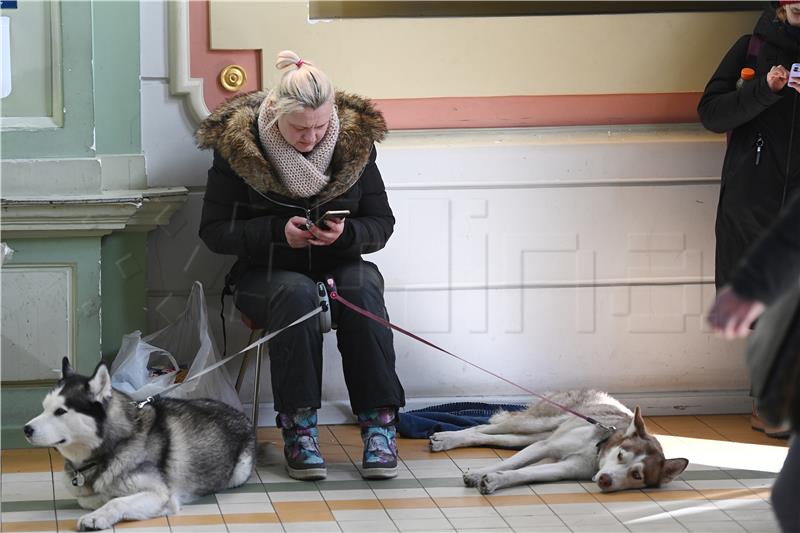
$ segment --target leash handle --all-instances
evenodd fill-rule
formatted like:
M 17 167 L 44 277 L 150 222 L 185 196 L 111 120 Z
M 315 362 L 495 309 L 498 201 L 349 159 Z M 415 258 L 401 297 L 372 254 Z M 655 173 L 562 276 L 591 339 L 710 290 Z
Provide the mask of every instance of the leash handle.
M 350 302 L 341 296 L 336 290 L 335 282 L 331 276 L 326 280 L 329 290 L 331 299 L 339 302 L 350 309 L 363 316 L 412 338 L 424 344 L 449 355 L 465 363 L 523 391 L 563 410 L 592 424 L 597 425 L 607 431 L 615 431 L 614 426 L 605 426 L 594 419 L 577 412 L 542 395 L 528 389 L 502 376 L 469 361 L 449 351 L 444 349 L 429 341 L 396 325 L 381 317 Z

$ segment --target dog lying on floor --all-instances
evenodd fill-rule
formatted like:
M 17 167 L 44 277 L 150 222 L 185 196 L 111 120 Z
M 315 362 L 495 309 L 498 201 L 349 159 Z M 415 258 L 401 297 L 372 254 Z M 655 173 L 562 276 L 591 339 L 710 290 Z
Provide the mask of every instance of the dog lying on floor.
M 519 412 L 501 412 L 494 415 L 487 424 L 456 431 L 439 432 L 429 436 L 432 451 L 442 451 L 460 447 L 482 446 L 521 449 L 518 453 L 496 464 L 463 474 L 464 483 L 468 486 L 477 486 L 482 494 L 489 494 L 500 488 L 531 483 L 564 480 L 594 480 L 603 492 L 659 486 L 667 483 L 683 472 L 689 463 L 685 458 L 666 459 L 656 438 L 647 432 L 638 406 L 633 413 L 608 394 L 592 390 L 544 394 L 549 399 L 617 430 L 608 431 L 542 400 Z M 537 464 L 546 458 L 553 462 Z
M 146 519 L 176 512 L 182 504 L 199 496 L 242 485 L 251 475 L 256 457 L 255 434 L 251 423 L 244 415 L 226 404 L 212 400 L 157 399 L 141 408 L 128 396 L 111 388 L 111 379 L 107 366 L 101 363 L 90 378 L 76 374 L 65 356 L 62 362 L 62 378 L 43 400 L 43 413 L 28 422 L 23 429 L 27 440 L 35 446 L 55 447 L 65 458 L 64 475 L 66 485 L 81 507 L 96 510 L 81 517 L 77 524 L 78 530 L 108 529 L 121 520 Z

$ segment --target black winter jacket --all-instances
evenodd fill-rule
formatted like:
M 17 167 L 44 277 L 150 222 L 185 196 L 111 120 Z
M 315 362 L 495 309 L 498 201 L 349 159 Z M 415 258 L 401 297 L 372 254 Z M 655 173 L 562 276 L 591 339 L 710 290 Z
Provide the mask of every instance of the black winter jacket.
M 761 43 L 757 57 L 748 57 L 749 35 L 741 37 L 727 53 L 708 83 L 698 106 L 698 112 L 705 127 L 716 132 L 731 132 L 724 161 L 716 223 L 716 283 L 719 288 L 728 282 L 735 266 L 750 246 L 776 218 L 780 210 L 794 191 L 800 187 L 800 94 L 787 86 L 777 94 L 770 91 L 765 77 L 772 66 L 781 64 L 788 69 L 794 62 L 800 62 L 800 40 L 787 25 L 776 20 L 774 10 L 768 8 L 756 24 L 754 31 Z M 737 91 L 736 84 L 740 77 L 740 69 L 746 66 L 755 67 L 756 79 L 746 81 Z
M 213 112 L 201 125 L 195 135 L 200 147 L 214 149 L 213 165 L 209 171 L 199 232 L 201 238 L 213 252 L 238 256 L 239 260 L 233 270 L 234 274 L 255 265 L 321 276 L 331 267 L 383 248 L 392 233 L 395 222 L 376 161 L 374 143 L 383 139 L 386 132 L 384 119 L 368 100 L 338 91 L 336 101 L 340 123 L 340 132 L 331 163 L 331 181 L 318 195 L 308 198 L 294 198 L 279 179 L 272 165 L 266 158 L 259 139 L 257 124 L 258 109 L 268 92 L 259 91 L 232 98 Z M 292 216 L 302 216 L 315 220 L 327 210 L 349 209 L 342 235 L 330 246 L 295 249 L 288 246 L 284 232 L 285 225 Z
M 784 294 L 797 289 L 800 282 L 800 194 L 797 194 L 781 215 L 777 222 L 754 246 L 745 256 L 734 273 L 731 283 L 735 292 L 744 298 L 760 301 L 768 305 L 774 304 Z M 789 322 L 788 331 L 776 346 L 788 363 L 781 366 L 783 375 L 772 383 L 785 385 L 780 393 L 787 395 L 786 400 L 795 431 L 800 431 L 800 398 L 798 376 L 800 372 L 800 309 L 787 307 L 777 308 Z M 770 328 L 772 324 L 761 322 L 756 328 Z M 765 330 L 772 333 L 770 329 Z
M 748 299 L 760 301 L 768 305 L 773 303 L 794 284 L 800 283 L 800 194 L 797 194 L 783 212 L 778 220 L 770 230 L 746 255 L 739 264 L 732 278 L 732 285 L 736 293 Z

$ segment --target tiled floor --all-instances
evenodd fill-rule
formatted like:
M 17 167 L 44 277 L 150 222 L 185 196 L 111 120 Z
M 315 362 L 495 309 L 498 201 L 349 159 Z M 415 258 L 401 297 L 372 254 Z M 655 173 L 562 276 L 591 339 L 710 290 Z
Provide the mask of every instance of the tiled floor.
M 367 482 L 361 479 L 354 463 L 360 462 L 361 444 L 356 426 L 328 426 L 321 429 L 323 449 L 330 468 L 327 481 L 299 482 L 289 479 L 280 465 L 259 470 L 240 488 L 204 498 L 184 507 L 177 515 L 145 521 L 121 523 L 113 528 L 121 533 L 200 532 L 352 532 L 413 531 L 634 532 L 774 532 L 779 531 L 768 500 L 771 486 L 786 453 L 786 444 L 750 430 L 747 415 L 662 417 L 647 419 L 652 432 L 658 434 L 668 456 L 687 456 L 692 462 L 681 478 L 660 489 L 603 495 L 592 483 L 564 482 L 517 487 L 486 496 L 462 485 L 461 471 L 499 460 L 513 452 L 474 448 L 431 454 L 425 440 L 400 440 L 401 472 L 396 480 Z M 2 454 L 2 532 L 74 531 L 77 517 L 84 513 L 61 486 L 61 459 L 54 450 L 3 450 Z M 278 430 L 262 428 L 259 439 L 280 442 Z

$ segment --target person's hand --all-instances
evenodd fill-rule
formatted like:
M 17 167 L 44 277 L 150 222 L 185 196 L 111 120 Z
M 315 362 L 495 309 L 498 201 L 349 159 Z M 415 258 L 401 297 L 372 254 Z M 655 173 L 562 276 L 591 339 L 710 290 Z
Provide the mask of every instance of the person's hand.
M 308 241 L 309 244 L 315 246 L 328 246 L 337 240 L 341 235 L 344 229 L 344 218 L 330 218 L 325 220 L 326 229 L 315 225 L 309 230 L 313 238 Z
M 714 332 L 727 339 L 732 339 L 745 336 L 750 330 L 751 325 L 765 311 L 765 306 L 762 302 L 743 298 L 736 293 L 730 286 L 725 286 L 717 295 L 708 315 L 708 321 Z
M 295 216 L 289 219 L 285 227 L 285 233 L 288 244 L 292 248 L 303 248 L 308 246 L 309 241 L 313 238 L 310 232 L 304 228 L 307 220 L 303 217 Z
M 776 65 L 771 68 L 767 75 L 767 83 L 772 92 L 776 93 L 782 90 L 786 85 L 789 77 L 789 73 L 787 69 L 781 65 Z

